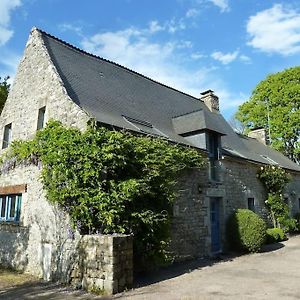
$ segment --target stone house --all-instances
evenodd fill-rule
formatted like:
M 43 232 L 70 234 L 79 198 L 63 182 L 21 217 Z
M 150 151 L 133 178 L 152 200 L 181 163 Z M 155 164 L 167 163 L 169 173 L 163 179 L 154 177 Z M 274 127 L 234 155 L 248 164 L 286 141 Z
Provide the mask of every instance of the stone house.
M 32 138 L 38 129 L 43 128 L 48 119 L 57 119 L 67 126 L 72 126 L 84 130 L 88 121 L 92 118 L 96 120 L 98 125 L 161 137 L 174 142 L 198 148 L 208 160 L 210 166 L 204 170 L 185 171 L 178 181 L 178 197 L 174 205 L 171 248 L 178 259 L 183 259 L 208 255 L 221 251 L 224 246 L 224 223 L 229 215 L 237 208 L 248 208 L 265 217 L 267 213 L 265 206 L 266 192 L 262 184 L 256 178 L 257 171 L 262 165 L 271 164 L 279 165 L 291 172 L 293 179 L 284 193 L 292 213 L 299 212 L 300 198 L 300 167 L 278 152 L 267 146 L 263 129 L 252 132 L 250 138 L 235 133 L 220 113 L 218 97 L 210 90 L 202 93 L 199 99 L 164 85 L 133 71 L 112 62 L 87 53 L 34 27 L 30 35 L 11 90 L 0 118 L 0 142 L 2 154 L 12 140 Z M 69 219 L 61 210 L 47 201 L 39 177 L 41 168 L 31 165 L 23 165 L 7 170 L 3 169 L 0 176 L 0 264 L 14 267 L 42 277 L 47 280 L 74 277 L 74 267 L 70 267 L 82 239 L 77 232 L 73 238 L 68 233 Z M 99 254 L 94 242 L 85 241 L 92 250 L 88 251 L 91 261 L 96 264 L 102 258 L 102 267 L 94 268 L 86 281 L 86 286 L 92 281 L 113 292 L 121 290 L 126 284 L 127 277 L 132 282 L 132 266 L 129 261 L 132 249 L 128 240 L 121 242 L 122 237 L 101 237 Z M 120 274 L 114 275 L 115 258 L 112 249 L 116 244 L 123 254 L 116 259 L 122 264 L 118 268 Z

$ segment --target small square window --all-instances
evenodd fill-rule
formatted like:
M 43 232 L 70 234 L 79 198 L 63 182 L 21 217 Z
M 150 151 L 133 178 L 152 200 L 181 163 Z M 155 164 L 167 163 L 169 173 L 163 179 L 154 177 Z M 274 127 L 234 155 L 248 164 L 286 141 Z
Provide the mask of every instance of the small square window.
M 254 198 L 248 198 L 248 209 L 254 212 L 255 211 Z
M 45 124 L 45 118 L 46 106 L 45 106 L 41 108 L 40 107 L 38 114 L 37 130 L 39 130 L 43 128 Z
M 10 142 L 11 142 L 12 134 L 12 123 L 5 125 L 4 130 L 3 140 L 2 149 L 4 149 L 8 147 Z

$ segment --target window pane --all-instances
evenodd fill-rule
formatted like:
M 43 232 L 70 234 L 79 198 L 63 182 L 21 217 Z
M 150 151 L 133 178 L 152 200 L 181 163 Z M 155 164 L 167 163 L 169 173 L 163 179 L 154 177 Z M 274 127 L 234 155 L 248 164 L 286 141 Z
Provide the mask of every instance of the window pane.
M 11 140 L 12 136 L 12 123 L 8 124 L 7 124 L 4 129 L 3 143 L 2 147 L 3 149 L 8 147 L 9 144 Z
M 11 219 L 15 217 L 16 203 L 16 196 L 10 196 L 10 204 L 9 217 L 8 215 L 9 219 Z
M 20 216 L 21 204 L 22 196 L 20 195 L 18 196 L 17 197 L 17 208 L 16 212 L 15 221 L 19 221 L 20 220 Z
M 45 113 L 46 107 L 43 107 L 39 109 L 38 118 L 37 130 L 39 130 L 43 128 L 44 126 L 45 117 Z
M 2 198 L 1 212 L 0 218 L 1 216 L 1 218 L 5 218 L 5 214 L 6 204 L 6 197 L 2 197 L 1 200 Z
M 254 211 L 255 210 L 254 203 L 254 198 L 248 198 L 248 209 Z

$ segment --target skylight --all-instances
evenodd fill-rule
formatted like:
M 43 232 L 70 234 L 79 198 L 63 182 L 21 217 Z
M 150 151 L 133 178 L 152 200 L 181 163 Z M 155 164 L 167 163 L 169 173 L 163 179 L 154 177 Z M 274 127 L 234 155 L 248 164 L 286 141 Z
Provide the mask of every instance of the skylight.
M 278 163 L 269 157 L 265 155 L 259 155 L 271 164 L 274 165 L 278 165 Z

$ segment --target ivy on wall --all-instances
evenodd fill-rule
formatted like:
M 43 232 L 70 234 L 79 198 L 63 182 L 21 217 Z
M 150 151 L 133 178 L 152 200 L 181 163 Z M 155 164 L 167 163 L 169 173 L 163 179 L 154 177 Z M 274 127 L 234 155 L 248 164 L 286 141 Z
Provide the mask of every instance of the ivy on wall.
M 10 150 L 3 161 L 16 160 L 20 162 L 41 162 L 43 166 L 42 171 L 42 181 L 49 201 L 60 205 L 70 216 L 74 226 L 83 234 L 104 233 L 102 234 L 119 233 L 134 234 L 134 255 L 140 262 L 166 260 L 166 251 L 170 236 L 169 227 L 172 214 L 172 205 L 175 195 L 176 178 L 181 170 L 188 168 L 201 168 L 204 164 L 204 160 L 199 152 L 194 149 L 170 143 L 163 139 L 136 135 L 123 131 L 114 131 L 91 125 L 84 133 L 74 128 L 66 128 L 56 121 L 50 121 L 44 129 L 39 131 L 34 139 L 29 141 L 17 141 L 13 142 Z
M 291 175 L 282 168 L 278 166 L 265 166 L 261 167 L 256 176 L 262 181 L 266 188 L 268 193 L 268 197 L 266 201 L 265 201 L 267 206 L 270 210 L 274 228 L 275 227 L 283 227 L 287 231 L 294 230 L 296 226 L 296 223 L 294 219 L 290 218 L 289 213 L 289 206 L 284 202 L 283 195 L 284 188 L 291 179 Z

